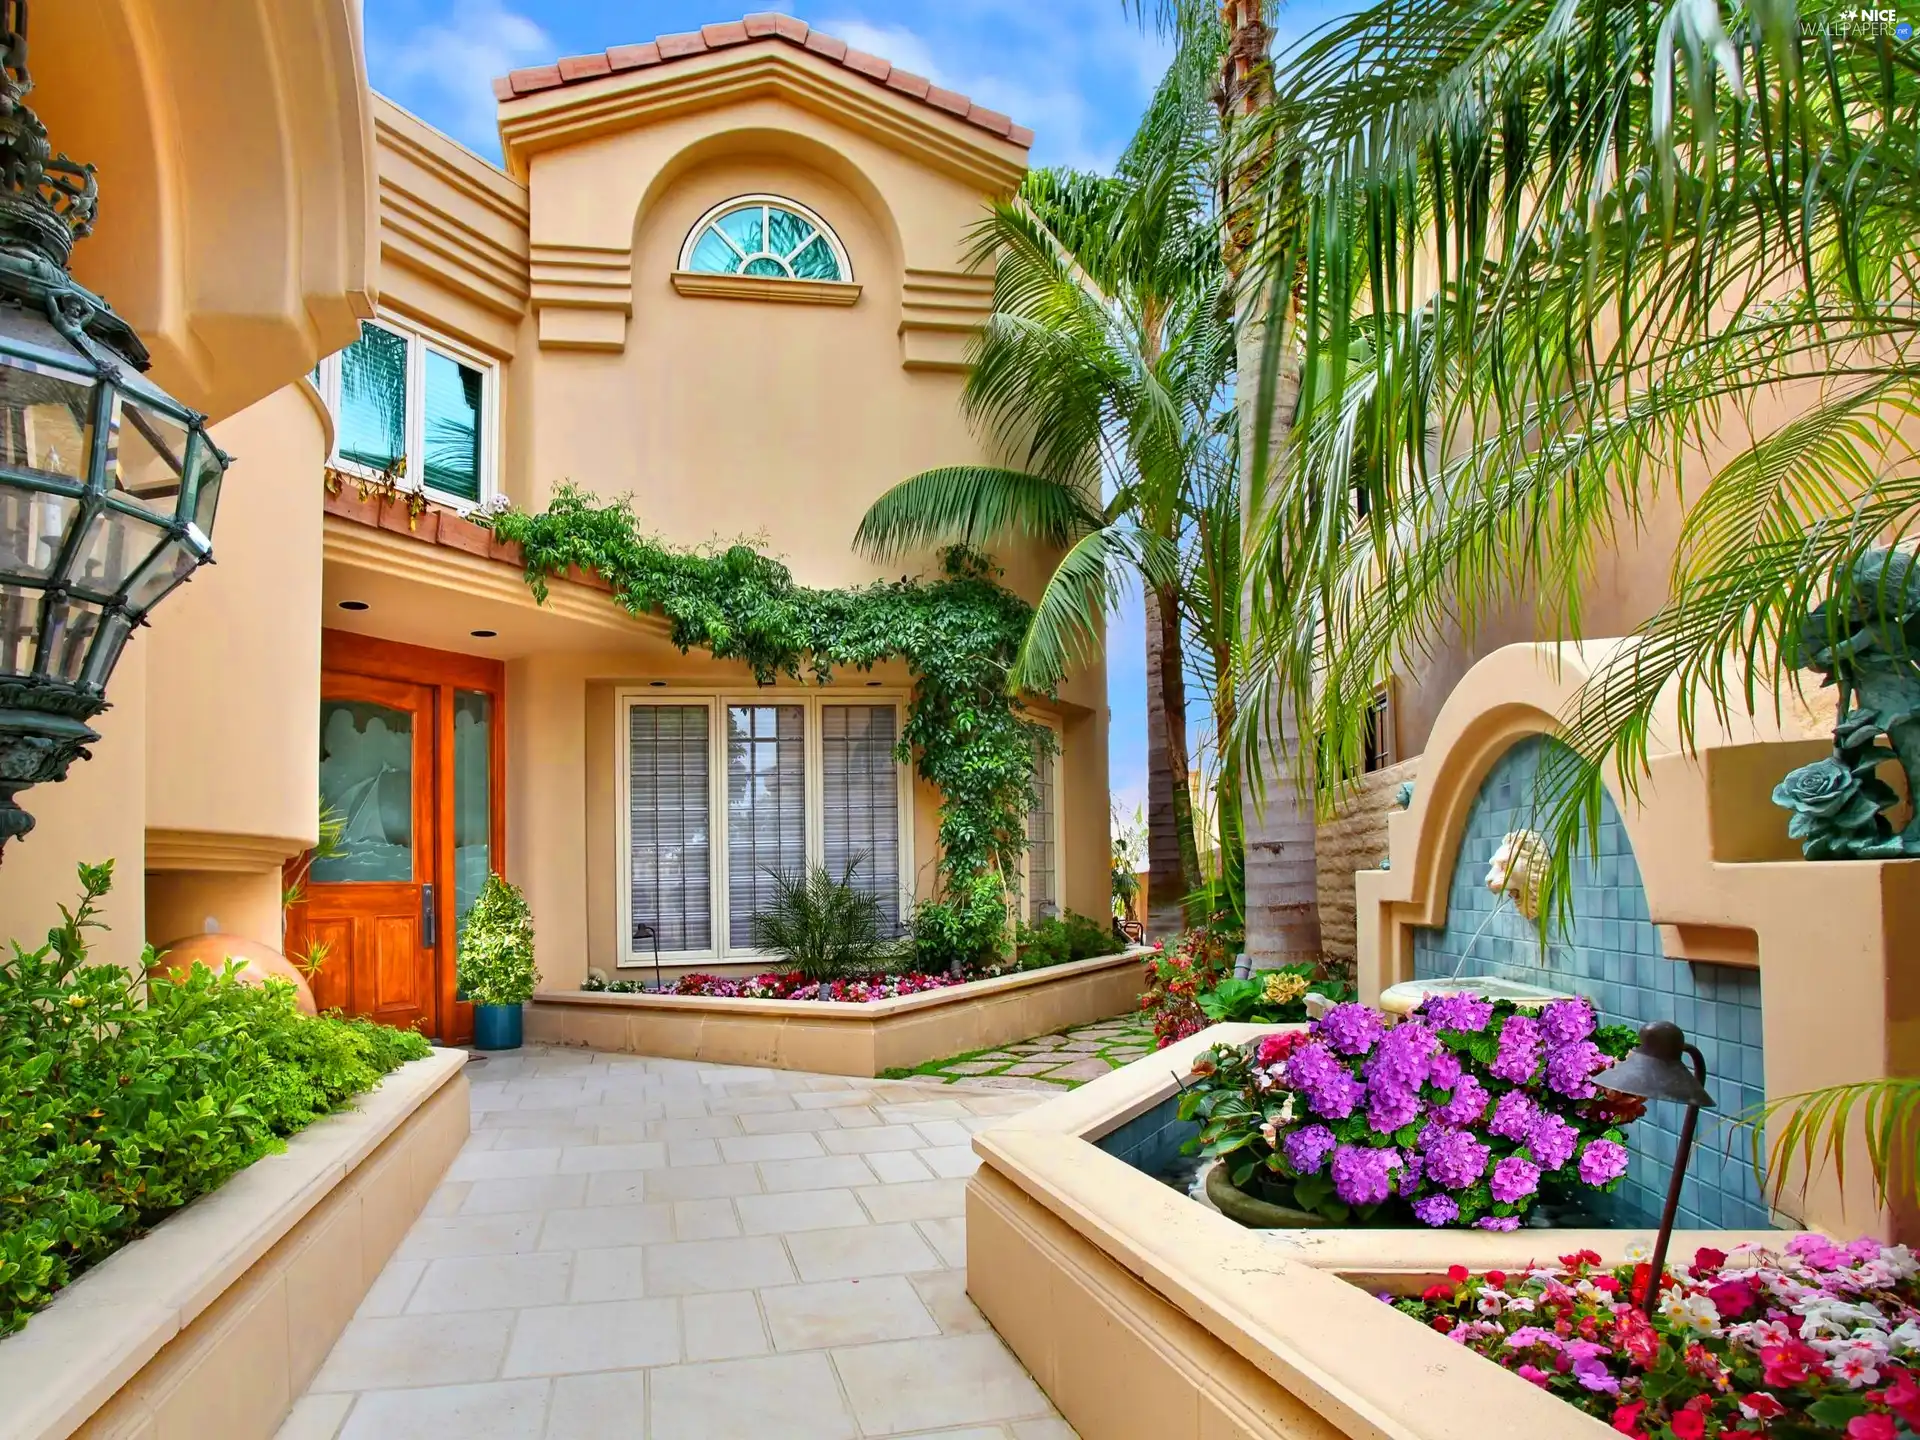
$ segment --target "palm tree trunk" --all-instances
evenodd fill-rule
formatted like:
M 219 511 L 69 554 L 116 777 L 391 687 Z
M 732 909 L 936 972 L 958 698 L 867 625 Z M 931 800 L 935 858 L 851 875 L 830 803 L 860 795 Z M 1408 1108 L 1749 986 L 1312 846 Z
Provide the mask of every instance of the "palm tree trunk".
M 1172 596 L 1151 585 L 1145 586 L 1148 726 L 1148 938 L 1159 938 L 1177 933 L 1185 925 L 1185 898 L 1201 884 L 1189 778 L 1185 681 L 1178 608 Z
M 1266 466 L 1256 463 L 1269 314 L 1278 309 L 1283 326 L 1290 307 L 1271 307 L 1271 295 L 1255 279 L 1259 265 L 1248 263 L 1259 236 L 1260 190 L 1269 178 L 1266 154 L 1237 152 L 1236 124 L 1271 102 L 1274 92 L 1263 0 L 1224 0 L 1221 17 L 1230 34 L 1219 106 L 1229 150 L 1223 209 L 1224 259 L 1237 287 L 1239 323 L 1236 353 L 1243 545 L 1256 537 L 1268 475 L 1284 474 L 1299 391 L 1297 362 L 1285 331 L 1278 338 L 1278 365 L 1268 410 Z M 1240 781 L 1244 838 L 1246 951 L 1257 967 L 1321 959 L 1314 821 L 1311 805 L 1310 758 L 1291 705 L 1282 701 L 1276 710 L 1258 716 L 1260 743 L 1250 748 Z M 1250 594 L 1243 579 L 1242 633 L 1247 635 Z

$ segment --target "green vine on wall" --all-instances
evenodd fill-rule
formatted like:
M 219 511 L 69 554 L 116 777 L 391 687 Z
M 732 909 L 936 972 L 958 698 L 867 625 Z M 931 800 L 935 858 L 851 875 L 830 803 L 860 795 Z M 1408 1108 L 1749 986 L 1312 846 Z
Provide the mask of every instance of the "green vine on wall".
M 900 744 L 901 756 L 940 791 L 941 904 L 920 907 L 915 936 L 924 960 L 952 964 L 1002 947 L 1007 921 L 1007 884 L 1025 850 L 1034 745 L 1050 743 L 1050 732 L 1027 722 L 1005 679 L 1031 614 L 1030 606 L 994 579 L 998 572 L 987 557 L 960 546 L 941 551 L 942 576 L 833 591 L 800 586 L 783 564 L 742 543 L 707 552 L 671 549 L 644 535 L 626 503 L 605 503 L 576 487 L 561 486 L 544 513 L 500 512 L 486 519 L 497 537 L 523 545 L 528 583 L 544 603 L 548 579 L 574 566 L 597 572 L 611 584 L 616 602 L 633 614 L 660 613 L 682 653 L 701 646 L 717 658 L 744 662 L 761 685 L 787 678 L 827 683 L 837 667 L 864 670 L 892 658 L 906 661 L 915 683 Z

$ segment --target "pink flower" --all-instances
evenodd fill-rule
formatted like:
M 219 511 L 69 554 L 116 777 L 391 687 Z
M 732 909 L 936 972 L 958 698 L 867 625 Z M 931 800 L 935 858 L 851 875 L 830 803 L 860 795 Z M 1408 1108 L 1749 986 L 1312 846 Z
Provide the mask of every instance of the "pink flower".
M 1523 1378 L 1543 1389 L 1547 1388 L 1549 1377 L 1547 1373 L 1530 1364 L 1522 1364 L 1517 1369 L 1517 1373 Z M 1889 1431 L 1889 1440 L 1893 1432 Z
M 1892 1417 L 1884 1413 L 1872 1413 L 1853 1417 L 1848 1423 L 1845 1433 L 1849 1440 L 1897 1440 L 1898 1432 Z
M 1668 1423 L 1676 1440 L 1702 1440 L 1705 1434 L 1705 1419 L 1698 1411 L 1687 1409 L 1673 1414 L 1669 1419 Z

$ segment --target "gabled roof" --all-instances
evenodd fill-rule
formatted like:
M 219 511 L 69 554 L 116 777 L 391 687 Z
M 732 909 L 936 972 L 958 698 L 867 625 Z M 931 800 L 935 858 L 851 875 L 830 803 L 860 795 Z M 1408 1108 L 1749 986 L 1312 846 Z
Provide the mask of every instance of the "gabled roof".
M 887 60 L 849 47 L 845 42 L 810 27 L 807 23 L 783 14 L 760 13 L 732 22 L 706 25 L 696 32 L 660 36 L 647 43 L 613 47 L 601 53 L 562 58 L 555 64 L 515 70 L 493 82 L 496 96 L 503 102 L 534 93 L 587 82 L 617 73 L 664 64 L 722 49 L 767 40 L 785 42 L 868 79 L 875 84 L 948 113 L 1023 148 L 1032 146 L 1033 131 L 1013 123 L 1010 117 L 970 102 L 968 97 L 933 85 L 928 79 L 891 65 Z

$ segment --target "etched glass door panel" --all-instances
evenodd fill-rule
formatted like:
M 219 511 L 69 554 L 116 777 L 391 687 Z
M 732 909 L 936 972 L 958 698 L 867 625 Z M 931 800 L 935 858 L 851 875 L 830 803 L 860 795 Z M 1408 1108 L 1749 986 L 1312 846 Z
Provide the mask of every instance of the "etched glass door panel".
M 363 700 L 328 698 L 321 702 L 320 796 L 323 807 L 334 811 L 343 827 L 337 854 L 316 859 L 309 878 L 316 883 L 386 883 L 411 881 L 415 874 L 414 797 L 415 716 L 411 711 Z

